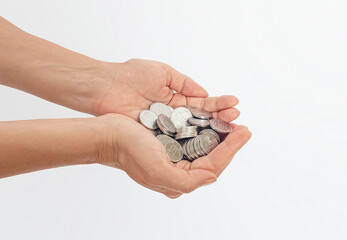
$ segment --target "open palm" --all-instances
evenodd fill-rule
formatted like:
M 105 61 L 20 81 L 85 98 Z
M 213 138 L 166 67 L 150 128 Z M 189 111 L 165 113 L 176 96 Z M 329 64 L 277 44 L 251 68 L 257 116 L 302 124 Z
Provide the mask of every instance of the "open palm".
M 182 105 L 189 105 L 203 108 L 208 111 L 213 112 L 214 116 L 229 122 L 233 120 L 239 116 L 239 111 L 234 107 L 238 102 L 237 98 L 229 95 L 220 97 L 208 97 L 208 93 L 204 89 L 191 79 L 183 74 L 178 72 L 164 63 L 153 61 L 137 59 L 133 59 L 124 63 L 118 64 L 109 63 L 108 68 L 111 76 L 105 79 L 100 83 L 101 87 L 97 94 L 94 112 L 96 116 L 108 113 L 117 113 L 125 115 L 137 120 L 140 112 L 145 109 L 148 109 L 151 103 L 156 102 L 161 102 L 169 105 L 175 107 Z
M 174 198 L 178 197 L 184 193 L 188 193 L 203 185 L 216 181 L 216 179 L 226 167 L 236 153 L 250 138 L 251 134 L 245 126 L 239 126 L 233 125 L 233 131 L 208 155 L 197 159 L 193 162 L 183 160 L 177 163 L 172 163 L 169 158 L 163 145 L 154 137 L 153 133 L 145 128 L 139 123 L 128 117 L 116 114 L 108 114 L 102 117 L 107 118 L 116 125 L 115 130 L 108 139 L 111 139 L 111 144 L 106 144 L 112 147 L 105 156 L 100 160 L 103 164 L 119 168 L 123 170 L 134 180 L 140 184 L 148 188 L 164 194 L 169 197 Z

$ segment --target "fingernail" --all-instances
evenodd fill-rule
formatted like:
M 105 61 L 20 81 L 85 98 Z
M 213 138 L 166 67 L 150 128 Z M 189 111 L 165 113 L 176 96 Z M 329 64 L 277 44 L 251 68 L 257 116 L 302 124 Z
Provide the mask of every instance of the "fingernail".
M 217 179 L 215 178 L 210 178 L 212 179 L 209 179 L 202 185 L 205 186 L 209 185 L 217 181 Z

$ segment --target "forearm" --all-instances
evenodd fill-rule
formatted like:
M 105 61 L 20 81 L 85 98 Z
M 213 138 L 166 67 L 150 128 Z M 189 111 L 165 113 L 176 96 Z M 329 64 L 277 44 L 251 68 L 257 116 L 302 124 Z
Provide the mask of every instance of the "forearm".
M 62 166 L 89 163 L 94 163 L 98 153 L 98 147 L 101 141 L 100 133 L 103 131 L 94 118 L 88 118 L 86 119 L 72 119 L 50 120 L 36 120 L 5 122 L 0 122 L 0 178 L 23 173 Z
M 29 34 L 21 30 L 1 17 L 0 20 L 0 83 L 5 85 L 25 91 L 45 99 L 74 109 L 80 111 L 93 114 L 95 91 L 98 86 L 98 81 L 108 75 L 105 66 L 106 64 L 69 50 L 57 45 Z

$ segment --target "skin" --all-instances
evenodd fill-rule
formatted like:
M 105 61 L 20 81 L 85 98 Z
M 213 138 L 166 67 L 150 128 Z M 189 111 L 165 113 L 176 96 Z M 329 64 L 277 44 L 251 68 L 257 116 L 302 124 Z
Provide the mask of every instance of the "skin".
M 139 184 L 173 198 L 192 191 L 201 186 L 214 182 L 231 160 L 237 151 L 247 142 L 251 135 L 247 127 L 233 125 L 233 130 L 217 148 L 207 156 L 198 159 L 193 162 L 181 161 L 176 164 L 171 163 L 163 146 L 150 132 L 137 122 L 140 111 L 148 108 L 152 102 L 162 102 L 171 106 L 189 105 L 202 108 L 213 113 L 213 117 L 230 122 L 237 118 L 240 113 L 235 107 L 239 100 L 233 96 L 209 97 L 206 91 L 190 78 L 178 72 L 166 64 L 154 61 L 134 59 L 121 63 L 114 63 L 99 61 L 74 52 L 24 32 L 4 19 L 0 17 L 0 83 L 4 85 L 22 90 L 50 101 L 97 117 L 85 119 L 37 120 L 0 123 L 0 136 L 7 136 L 0 140 L 0 149 L 7 149 L 0 152 L 0 178 L 27 172 L 49 168 L 76 164 L 97 163 L 118 168 L 124 171 Z

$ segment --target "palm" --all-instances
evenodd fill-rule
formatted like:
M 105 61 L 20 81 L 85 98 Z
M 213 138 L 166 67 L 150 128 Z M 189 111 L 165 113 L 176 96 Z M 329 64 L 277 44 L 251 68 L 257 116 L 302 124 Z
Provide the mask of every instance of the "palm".
M 177 197 L 183 193 L 192 191 L 208 180 L 215 179 L 223 170 L 236 152 L 246 143 L 250 136 L 250 132 L 244 126 L 236 127 L 223 143 L 218 146 L 212 153 L 207 156 L 197 159 L 192 163 L 185 160 L 173 165 L 170 161 L 163 145 L 155 138 L 151 132 L 132 119 L 138 120 L 139 112 L 147 108 L 154 102 L 162 102 L 175 108 L 180 105 L 188 105 L 202 108 L 213 113 L 213 117 L 222 119 L 230 123 L 239 116 L 239 112 L 234 106 L 238 103 L 238 99 L 230 95 L 219 97 L 209 97 L 206 91 L 191 79 L 162 63 L 152 61 L 136 60 L 131 60 L 121 65 L 121 74 L 109 81 L 103 92 L 99 93 L 100 99 L 95 112 L 99 115 L 106 113 L 117 113 L 122 114 L 119 128 L 121 140 L 117 142 L 122 150 L 117 153 L 120 166 L 129 176 L 142 185 L 171 197 Z
M 141 170 L 141 173 L 137 172 L 139 178 L 140 177 L 150 172 L 153 167 L 163 164 L 171 164 L 167 157 L 165 149 L 161 143 L 157 140 L 151 131 L 147 129 L 137 122 L 127 117 L 123 116 L 118 116 L 118 121 L 117 130 L 119 134 L 121 141 L 117 141 L 117 144 L 122 151 L 118 153 L 118 161 L 120 165 L 121 169 L 125 170 L 130 176 L 134 170 Z M 130 177 L 136 178 L 134 175 Z
M 250 133 L 246 127 L 233 125 L 234 129 L 227 137 L 213 152 L 208 155 L 195 160 L 193 163 L 183 160 L 177 163 L 172 163 L 169 158 L 163 145 L 154 137 L 153 133 L 134 120 L 125 116 L 112 114 L 104 116 L 111 116 L 111 119 L 116 123 L 117 134 L 113 139 L 117 142 L 114 144 L 118 148 L 113 150 L 117 153 L 117 165 L 112 158 L 104 160 L 104 164 L 122 169 L 133 179 L 140 184 L 151 189 L 165 194 L 170 197 L 177 197 L 184 193 L 189 192 L 200 186 L 208 179 L 215 179 L 224 169 L 233 156 L 249 139 Z
M 168 103 L 171 98 L 172 92 L 166 85 L 166 75 L 165 70 L 161 67 L 165 64 L 150 61 L 136 60 L 131 60 L 122 64 L 121 69 L 116 71 L 124 74 L 115 81 L 112 81 L 105 93 L 101 94 L 102 100 L 97 110 L 98 114 L 110 113 L 110 112 L 123 114 L 135 119 L 136 119 L 140 111 L 147 108 L 153 102 L 158 101 Z
M 148 109 L 151 103 L 156 102 L 162 102 L 175 107 L 186 104 L 198 107 L 202 107 L 207 110 L 213 112 L 216 118 L 219 112 L 222 112 L 218 117 L 227 121 L 231 121 L 238 117 L 239 113 L 234 107 L 238 101 L 234 96 L 226 96 L 219 98 L 208 98 L 207 92 L 190 78 L 182 74 L 165 64 L 159 62 L 134 59 L 124 63 L 120 66 L 121 70 L 117 67 L 117 71 L 122 73 L 113 79 L 117 80 L 111 80 L 106 84 L 107 86 L 99 95 L 99 99 L 96 110 L 97 115 L 108 113 L 119 113 L 130 117 L 137 120 L 140 112 L 145 109 Z
M 188 169 L 191 167 L 196 165 L 197 159 L 193 164 L 185 160 L 181 161 L 177 164 L 170 161 L 165 149 L 163 145 L 157 140 L 152 131 L 147 129 L 137 122 L 129 118 L 122 116 L 117 117 L 119 131 L 122 141 L 117 144 L 122 150 L 118 155 L 118 163 L 120 164 L 120 168 L 125 171 L 136 181 L 141 183 L 140 179 L 145 178 L 149 174 L 153 173 L 154 167 L 166 166 L 173 167 L 180 169 Z

